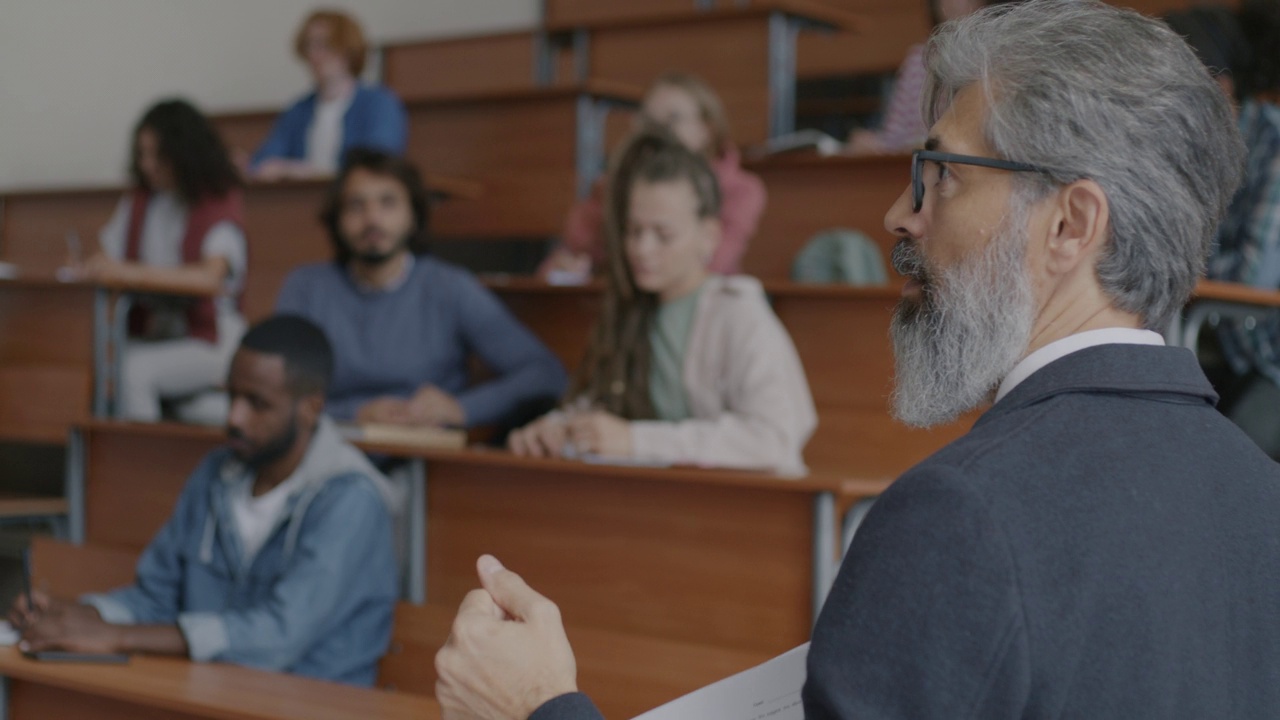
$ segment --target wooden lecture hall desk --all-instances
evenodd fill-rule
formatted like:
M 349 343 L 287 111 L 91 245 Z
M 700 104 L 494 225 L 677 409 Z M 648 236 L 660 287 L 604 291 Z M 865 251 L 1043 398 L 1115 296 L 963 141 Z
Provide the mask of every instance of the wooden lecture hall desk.
M 614 83 L 593 81 L 574 85 L 543 88 L 520 87 L 439 94 L 407 103 L 409 118 L 409 144 L 406 155 L 430 173 L 471 177 L 484 188 L 483 196 L 472 202 L 442 204 L 431 219 L 431 235 L 440 239 L 547 238 L 560 234 L 566 210 L 587 191 L 604 168 L 607 147 L 623 137 L 630 126 L 631 111 L 641 100 L 642 89 Z M 262 141 L 276 116 L 276 112 L 254 112 L 215 116 L 213 120 L 231 146 L 251 151 Z
M 768 190 L 768 203 L 757 232 L 744 256 L 742 272 L 770 280 L 790 279 L 792 262 L 808 241 L 819 232 L 835 228 L 847 228 L 862 231 L 878 244 L 887 266 L 896 238 L 884 228 L 884 217 L 894 202 L 908 187 L 910 179 L 910 155 L 894 155 L 863 158 L 841 157 L 821 157 L 812 153 L 799 152 L 746 162 L 745 167 L 762 178 Z M 896 274 L 888 267 L 890 277 Z
M 245 231 L 249 246 L 251 266 L 245 291 L 245 312 L 250 319 L 268 315 L 285 275 L 300 263 L 327 259 L 332 256 L 327 235 L 318 218 L 330 179 L 315 180 L 249 184 L 245 192 Z M 98 247 L 97 238 L 127 188 L 120 186 L 85 189 L 51 189 L 0 194 L 0 260 L 16 265 L 26 272 L 49 277 L 68 260 L 67 234 L 78 235 L 85 258 Z M 483 186 L 474 181 L 447 175 L 428 174 L 424 179 L 434 199 L 456 199 L 457 203 L 441 203 L 438 208 L 474 201 L 483 195 Z
M 972 416 L 934 430 L 910 429 L 889 417 L 889 395 L 892 387 L 893 355 L 887 328 L 901 293 L 898 286 L 866 287 L 766 282 L 765 287 L 777 314 L 793 340 L 802 361 L 819 416 L 819 425 L 805 450 L 808 466 L 820 472 L 891 479 L 965 432 L 972 425 Z M 531 277 L 490 278 L 486 283 L 529 328 L 572 370 L 581 361 L 600 308 L 602 287 L 599 283 L 582 286 L 555 287 Z
M 12 720 L 390 720 L 433 720 L 440 717 L 439 705 L 431 698 L 348 686 L 228 665 L 194 663 L 181 659 L 135 656 L 125 665 L 69 664 L 28 661 L 13 647 L 0 648 L 0 679 L 4 704 L 0 716 Z
M 577 659 L 579 686 L 591 696 L 607 717 L 629 718 L 706 685 L 769 659 L 766 653 L 709 647 L 577 626 L 572 618 L 566 618 L 566 629 Z M 401 602 L 396 609 L 390 646 L 379 666 L 377 687 L 427 697 L 434 696 L 435 683 L 434 656 L 448 637 L 458 607 L 441 605 L 417 605 Z M 75 545 L 37 537 L 32 542 L 33 585 L 54 597 L 71 598 L 132 583 L 137 554 L 94 545 Z
M 858 22 L 853 15 L 831 5 L 803 0 L 756 0 L 749 4 L 723 5 L 700 11 L 691 3 L 654 2 L 650 3 L 601 3 L 590 0 L 550 0 L 546 12 L 546 29 L 553 35 L 570 35 L 579 80 L 603 79 L 647 86 L 662 73 L 677 68 L 699 75 L 717 90 L 733 123 L 735 140 L 747 146 L 793 131 L 795 122 L 797 37 L 807 28 L 853 28 Z
M 748 471 L 629 467 L 518 458 L 503 451 L 476 449 L 453 451 L 360 443 L 366 451 L 420 461 L 426 484 L 424 549 L 412 554 L 425 556 L 425 601 L 455 607 L 475 585 L 474 562 L 481 553 L 495 553 L 552 598 L 580 625 L 675 641 L 776 654 L 803 642 L 839 563 L 839 509 L 883 492 L 887 479 L 829 475 L 790 479 Z M 201 457 L 221 442 L 221 432 L 205 428 L 92 421 L 82 427 L 86 464 L 76 483 L 83 486 L 86 543 L 140 552 L 169 515 L 183 484 Z

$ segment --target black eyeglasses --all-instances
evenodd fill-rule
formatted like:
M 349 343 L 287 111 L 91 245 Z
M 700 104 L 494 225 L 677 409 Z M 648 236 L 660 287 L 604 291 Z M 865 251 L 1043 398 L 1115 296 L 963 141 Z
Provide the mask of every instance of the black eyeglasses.
M 1031 172 L 1045 174 L 1053 174 L 1050 169 L 1035 165 L 986 157 L 947 153 L 928 150 L 917 150 L 912 153 L 912 170 L 911 177 L 913 196 L 913 212 L 917 213 L 922 209 L 926 188 L 926 181 L 924 167 L 925 162 L 961 164 L 986 167 L 1015 172 Z

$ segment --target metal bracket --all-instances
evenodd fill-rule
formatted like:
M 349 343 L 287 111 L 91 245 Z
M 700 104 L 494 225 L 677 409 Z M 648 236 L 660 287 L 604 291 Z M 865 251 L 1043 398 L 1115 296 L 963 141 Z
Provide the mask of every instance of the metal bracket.
M 114 402 L 110 404 L 111 409 L 110 417 L 117 419 L 123 419 L 123 405 L 121 398 L 123 385 L 124 355 L 128 340 L 128 316 L 133 303 L 133 298 L 126 293 L 118 293 L 112 310 L 111 335 L 111 345 L 112 359 L 110 363 L 110 375 L 114 389 Z
M 1194 300 L 1186 315 L 1186 319 L 1182 325 L 1181 333 L 1170 331 L 1166 336 L 1166 342 L 1172 345 L 1180 345 L 1194 352 L 1198 346 L 1199 336 L 1204 325 L 1213 318 L 1235 320 L 1243 323 L 1250 329 L 1250 324 L 1259 325 L 1270 319 L 1277 311 L 1275 307 L 1243 304 L 1217 300 Z
M 796 66 L 797 44 L 801 21 L 781 11 L 770 13 L 768 23 L 769 132 L 771 139 L 793 132 L 795 127 L 796 103 Z
M 406 575 L 408 602 L 421 605 L 426 603 L 427 582 L 426 577 L 427 549 L 427 500 L 426 485 L 427 479 L 426 460 L 416 459 L 410 463 L 410 478 L 408 498 L 408 525 L 407 530 L 409 549 L 407 561 L 408 567 Z
M 813 552 L 812 556 L 813 568 L 813 585 L 812 598 L 813 610 L 811 622 L 816 623 L 828 593 L 834 581 L 838 563 L 835 545 L 836 507 L 834 492 L 822 492 L 814 497 L 813 520 Z
M 95 291 L 94 300 L 93 319 L 93 399 L 92 414 L 96 417 L 106 417 L 109 412 L 109 385 L 108 378 L 112 377 L 110 367 L 110 349 L 112 333 L 110 313 L 110 291 L 100 288 Z
M 85 542 L 86 522 L 86 480 L 88 463 L 86 442 L 83 429 L 73 428 L 69 434 L 66 455 L 66 465 L 64 483 L 64 495 L 67 502 L 67 540 L 76 545 L 81 545 Z

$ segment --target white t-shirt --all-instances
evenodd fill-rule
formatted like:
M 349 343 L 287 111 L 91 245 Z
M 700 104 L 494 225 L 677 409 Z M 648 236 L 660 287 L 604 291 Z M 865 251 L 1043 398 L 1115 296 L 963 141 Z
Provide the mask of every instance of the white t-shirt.
M 251 474 L 235 482 L 228 495 L 229 507 L 244 554 L 243 562 L 246 567 L 251 563 L 285 515 L 288 500 L 303 479 L 296 473 L 262 496 L 255 497 L 251 494 L 255 478 Z
M 142 227 L 138 261 L 156 267 L 179 267 L 183 265 L 182 246 L 187 226 L 188 208 L 174 192 L 153 193 L 148 205 Z M 216 301 L 220 324 L 224 312 L 239 319 L 234 298 L 243 288 L 247 262 L 246 238 L 242 230 L 229 220 L 215 224 L 208 232 L 202 242 L 201 258 L 220 257 L 228 262 L 229 272 L 225 286 L 225 294 Z M 103 253 L 115 260 L 124 260 L 133 197 L 126 195 L 120 201 L 112 217 L 99 233 L 99 243 Z
M 312 121 L 307 131 L 306 160 L 310 165 L 324 172 L 332 173 L 336 171 L 339 164 L 344 135 L 344 121 L 345 115 L 354 97 L 354 92 L 331 100 L 317 100 Z

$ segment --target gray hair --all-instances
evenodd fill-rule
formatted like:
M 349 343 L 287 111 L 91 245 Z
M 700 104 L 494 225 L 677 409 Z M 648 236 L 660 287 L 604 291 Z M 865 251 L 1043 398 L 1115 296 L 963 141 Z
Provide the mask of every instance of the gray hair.
M 925 116 L 930 125 L 944 113 L 961 90 L 977 82 L 986 94 L 988 112 L 984 129 L 986 143 L 1002 157 L 1053 169 L 1045 175 L 1019 174 L 1020 196 L 1039 200 L 1061 185 L 1088 178 L 1104 189 L 1110 208 L 1109 241 L 1096 266 L 1098 281 L 1118 309 L 1137 314 L 1149 329 L 1163 330 L 1188 299 L 1203 271 L 1215 232 L 1241 179 L 1245 152 L 1228 99 L 1183 39 L 1156 20 L 1092 0 L 1031 0 L 1025 3 L 988 8 L 940 27 L 928 44 Z

